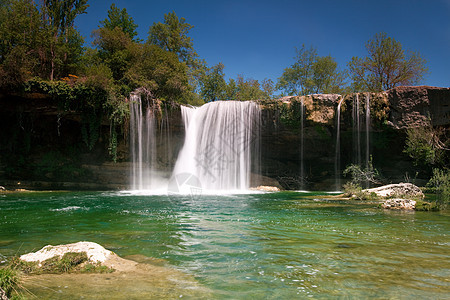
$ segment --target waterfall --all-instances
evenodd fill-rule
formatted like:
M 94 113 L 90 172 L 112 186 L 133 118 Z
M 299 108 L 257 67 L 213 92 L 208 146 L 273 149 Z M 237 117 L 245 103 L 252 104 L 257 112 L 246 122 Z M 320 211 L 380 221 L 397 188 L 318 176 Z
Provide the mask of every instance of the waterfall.
M 366 135 L 366 149 L 365 147 L 366 152 L 365 154 L 366 166 L 367 170 L 369 168 L 370 154 L 369 152 L 370 148 L 370 94 L 367 94 L 366 97 L 366 108 L 365 123 L 366 129 L 365 127 Z
M 360 106 L 358 94 L 356 94 L 356 96 L 353 102 L 353 108 L 352 112 L 353 122 L 353 155 L 354 161 L 357 165 L 361 166 L 361 136 L 360 115 Z
M 259 135 L 260 109 L 255 102 L 225 101 L 217 101 L 208 103 L 198 108 L 182 106 L 182 116 L 185 126 L 186 135 L 184 144 L 175 165 L 173 176 L 186 173 L 197 177 L 203 189 L 210 190 L 244 190 L 250 188 L 250 180 L 252 160 L 252 154 L 257 151 Z
M 337 123 L 336 126 L 336 139 L 335 148 L 336 146 L 335 153 L 335 180 L 336 190 L 339 191 L 341 187 L 340 176 L 341 176 L 340 171 L 341 168 L 340 163 L 340 117 L 341 105 L 344 99 L 342 98 L 338 103 L 336 114 Z
M 154 171 L 156 163 L 156 120 L 153 109 L 147 104 L 145 107 L 139 95 L 132 94 L 130 97 L 130 143 L 132 164 L 131 173 L 131 188 L 135 190 L 153 189 L 155 178 Z
M 171 142 L 172 138 L 170 125 L 169 118 L 169 108 L 168 110 L 167 105 L 165 102 L 163 110 L 163 115 L 160 121 L 159 143 L 159 144 L 164 146 L 164 151 L 163 156 L 164 154 L 165 159 L 164 161 L 166 162 L 168 166 L 172 166 L 172 144 Z
M 300 122 L 300 171 L 301 189 L 304 189 L 304 184 L 305 180 L 304 175 L 304 99 L 305 98 L 301 97 Z

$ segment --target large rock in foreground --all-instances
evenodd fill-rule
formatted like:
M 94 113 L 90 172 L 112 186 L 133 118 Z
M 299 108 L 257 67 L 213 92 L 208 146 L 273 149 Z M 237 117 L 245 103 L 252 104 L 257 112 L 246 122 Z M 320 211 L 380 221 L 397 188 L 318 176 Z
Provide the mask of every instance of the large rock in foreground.
M 71 244 L 61 245 L 56 246 L 48 245 L 44 247 L 40 250 L 36 252 L 22 255 L 19 259 L 30 262 L 42 262 L 46 260 L 57 256 L 61 258 L 65 253 L 74 252 L 78 253 L 85 252 L 87 255 L 90 262 L 97 263 L 103 263 L 112 256 L 116 256 L 112 251 L 107 250 L 99 244 L 92 242 L 79 242 Z
M 424 195 L 420 188 L 410 183 L 400 183 L 398 184 L 391 184 L 375 188 L 367 189 L 363 190 L 363 192 L 369 193 L 375 193 L 379 197 L 383 197 L 387 198 L 391 197 L 414 198 L 424 198 Z
M 65 253 L 74 252 L 86 252 L 92 263 L 97 260 L 97 264 L 116 270 L 112 273 L 85 273 L 81 272 L 59 274 L 45 273 L 37 275 L 31 275 L 23 282 L 24 287 L 39 299 L 145 299 L 176 299 L 184 296 L 189 299 L 212 299 L 210 291 L 202 286 L 190 275 L 164 265 L 164 261 L 137 255 L 129 259 L 123 258 L 95 243 L 89 242 L 79 242 L 71 244 L 54 246 L 47 246 L 36 252 L 22 255 L 21 259 L 29 261 L 41 262 L 49 258 L 57 256 L 62 257 Z

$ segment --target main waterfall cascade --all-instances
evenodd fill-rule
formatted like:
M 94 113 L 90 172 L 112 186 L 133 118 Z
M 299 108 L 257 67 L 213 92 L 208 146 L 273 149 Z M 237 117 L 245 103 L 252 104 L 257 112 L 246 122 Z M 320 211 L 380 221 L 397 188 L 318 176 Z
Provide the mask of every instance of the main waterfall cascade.
M 232 191 L 245 190 L 250 187 L 250 177 L 252 169 L 252 160 L 256 161 L 258 158 L 253 155 L 259 153 L 259 136 L 260 108 L 256 103 L 247 101 L 219 101 L 208 103 L 198 108 L 182 106 L 182 117 L 184 121 L 186 134 L 184 145 L 179 155 L 173 172 L 173 176 L 180 174 L 190 174 L 197 177 L 203 190 L 219 190 Z

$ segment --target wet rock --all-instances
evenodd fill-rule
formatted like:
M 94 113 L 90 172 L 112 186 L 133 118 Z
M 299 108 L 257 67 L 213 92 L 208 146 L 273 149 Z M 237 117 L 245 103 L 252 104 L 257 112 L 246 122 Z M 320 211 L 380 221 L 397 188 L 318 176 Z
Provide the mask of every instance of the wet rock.
M 416 201 L 407 199 L 388 199 L 382 204 L 382 208 L 387 209 L 398 209 L 409 210 L 413 210 L 415 209 Z
M 282 189 L 282 187 L 278 180 L 265 176 L 253 173 L 252 173 L 250 177 L 250 186 L 253 188 L 257 188 L 261 186 L 265 186 L 274 187 L 278 189 L 278 191 Z

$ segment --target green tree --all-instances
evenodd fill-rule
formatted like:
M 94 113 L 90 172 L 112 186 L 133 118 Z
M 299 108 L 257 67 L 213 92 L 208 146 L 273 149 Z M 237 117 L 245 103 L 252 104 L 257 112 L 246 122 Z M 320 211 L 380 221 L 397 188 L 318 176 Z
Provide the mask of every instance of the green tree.
M 419 83 L 427 72 L 426 62 L 424 58 L 418 53 L 410 51 L 404 51 L 401 44 L 393 38 L 388 37 L 386 33 L 377 33 L 375 37 L 366 43 L 367 56 L 362 58 L 354 56 L 348 64 L 350 74 L 353 82 L 352 87 L 354 91 L 368 91 L 377 92 L 390 89 L 400 85 L 414 85 Z
M 326 56 L 324 57 L 317 57 L 315 61 L 312 66 L 312 87 L 315 93 L 340 93 L 344 87 L 346 77 L 346 73 L 338 70 L 337 63 L 332 56 Z
M 41 58 L 45 55 L 45 49 L 44 34 L 42 28 L 42 24 L 41 15 L 38 9 L 31 0 L 20 0 L 16 1 L 6 1 L 0 7 L 0 86 L 12 88 L 21 84 L 44 69 Z
M 162 49 L 156 45 L 145 44 L 141 45 L 137 45 L 136 52 L 129 69 L 125 74 L 125 78 L 130 84 L 133 89 L 143 87 L 150 91 L 157 98 L 184 103 L 188 103 L 192 98 L 191 87 L 188 82 L 187 69 L 187 65 L 179 61 L 176 54 Z
M 231 78 L 230 78 L 226 86 L 225 93 L 225 98 L 228 100 L 236 100 L 237 98 L 238 88 L 235 80 Z
M 192 87 L 193 90 L 200 93 L 200 86 L 201 78 L 207 70 L 206 61 L 198 59 L 198 55 L 194 49 L 192 38 L 188 36 L 189 32 L 194 26 L 186 22 L 185 18 L 179 18 L 174 11 L 164 15 L 164 23 L 159 22 L 152 24 L 149 29 L 149 34 L 147 43 L 156 45 L 165 50 L 174 53 L 178 56 L 179 60 L 187 64 L 188 68 L 187 71 L 189 83 Z
M 329 56 L 319 57 L 316 49 L 312 47 L 307 48 L 303 44 L 300 49 L 296 49 L 295 63 L 292 66 L 285 69 L 276 86 L 277 89 L 286 91 L 288 95 L 305 95 L 313 93 L 341 93 L 346 83 L 346 72 L 338 70 L 337 64 L 333 57 Z
M 275 90 L 275 85 L 273 81 L 273 80 L 266 78 L 264 79 L 263 80 L 261 85 L 264 95 L 264 99 L 266 99 L 267 100 L 272 98 Z
M 201 85 L 201 95 L 204 101 L 207 102 L 222 100 L 226 97 L 226 82 L 224 78 L 224 65 L 221 63 L 216 64 L 218 65 L 213 66 L 207 70 L 201 80 L 200 87 Z
M 77 49 L 81 48 L 82 42 L 82 38 L 73 27 L 74 20 L 79 15 L 85 13 L 88 6 L 87 4 L 87 0 L 43 0 L 43 4 L 41 9 L 43 13 L 43 17 L 46 28 L 49 34 L 50 70 L 50 80 L 54 80 L 58 67 L 66 65 L 69 55 L 69 50 L 76 50 L 76 52 L 82 52 Z
M 312 84 L 313 66 L 315 61 L 317 57 L 317 50 L 311 46 L 308 50 L 304 44 L 300 49 L 296 48 L 295 51 L 296 51 L 295 62 L 291 67 L 286 68 L 281 76 L 278 81 L 277 88 L 285 90 L 289 95 L 306 95 L 312 93 Z
M 250 78 L 245 79 L 243 75 L 238 75 L 236 81 L 237 85 L 237 89 L 236 100 L 244 101 L 248 100 L 252 100 L 263 99 L 264 97 L 264 92 L 260 89 L 260 85 L 258 81 L 254 79 Z
M 149 32 L 148 43 L 156 45 L 167 51 L 176 53 L 181 61 L 192 64 L 197 56 L 198 56 L 193 47 L 193 39 L 187 35 L 194 26 L 186 22 L 185 18 L 179 18 L 173 11 L 164 15 L 164 23 L 158 22 L 150 26 Z
M 114 30 L 117 26 L 119 28 L 126 34 L 134 41 L 139 41 L 134 38 L 138 35 L 136 30 L 139 25 L 135 24 L 133 18 L 127 13 L 126 8 L 120 9 L 113 3 L 108 11 L 108 17 L 104 20 L 100 22 L 103 28 L 106 28 L 110 30 Z
M 125 73 L 129 68 L 132 62 L 133 58 L 134 43 L 129 35 L 123 32 L 121 28 L 117 27 L 111 30 L 111 29 L 102 27 L 93 32 L 94 39 L 93 44 L 97 47 L 100 60 L 106 64 L 111 69 L 114 80 L 118 81 L 122 79 Z

